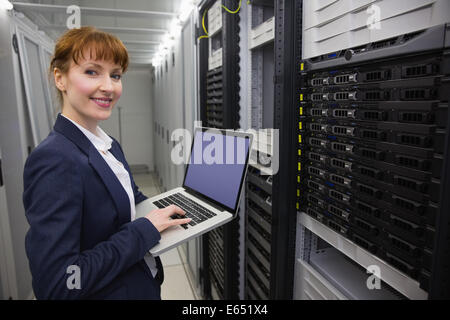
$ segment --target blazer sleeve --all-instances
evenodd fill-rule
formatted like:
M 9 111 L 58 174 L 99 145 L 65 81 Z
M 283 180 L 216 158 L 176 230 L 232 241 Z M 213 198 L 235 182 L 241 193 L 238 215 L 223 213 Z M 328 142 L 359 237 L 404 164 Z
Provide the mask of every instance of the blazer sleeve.
M 83 185 L 79 164 L 68 155 L 57 149 L 52 150 L 36 148 L 27 160 L 24 169 L 24 189 L 23 200 L 26 216 L 30 226 L 25 241 L 26 252 L 29 260 L 34 292 L 38 299 L 83 299 L 105 287 L 121 273 L 141 260 L 149 249 L 155 245 L 160 239 L 160 235 L 151 222 L 144 218 L 140 218 L 125 224 L 107 240 L 99 243 L 90 250 L 80 251 L 80 237 L 82 225 L 83 203 Z M 73 266 L 77 267 L 80 277 L 80 289 L 70 289 L 68 283 L 74 280 Z

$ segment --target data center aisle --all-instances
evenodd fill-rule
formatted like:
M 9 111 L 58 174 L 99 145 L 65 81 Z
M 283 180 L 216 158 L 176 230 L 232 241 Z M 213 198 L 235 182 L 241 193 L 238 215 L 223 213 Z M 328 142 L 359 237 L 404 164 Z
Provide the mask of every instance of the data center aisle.
M 186 267 L 183 263 L 177 248 L 175 248 L 161 255 L 161 260 L 164 267 L 165 278 L 161 290 L 161 296 L 162 300 L 195 300 L 197 298 L 193 291 L 189 281 L 189 278 L 186 272 Z M 133 174 L 134 179 L 141 192 L 148 197 L 151 197 L 161 192 L 162 192 L 156 176 L 153 172 L 146 174 Z

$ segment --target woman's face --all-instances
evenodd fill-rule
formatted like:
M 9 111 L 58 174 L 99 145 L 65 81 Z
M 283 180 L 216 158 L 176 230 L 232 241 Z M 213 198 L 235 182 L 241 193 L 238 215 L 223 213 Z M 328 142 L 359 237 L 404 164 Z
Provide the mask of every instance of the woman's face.
M 65 115 L 91 131 L 95 129 L 99 121 L 108 119 L 114 106 L 119 99 L 122 93 L 122 67 L 111 61 L 97 60 L 91 59 L 88 51 L 83 54 L 87 59 L 80 58 L 77 65 L 73 60 L 68 71 L 65 75 L 55 69 L 55 82 L 58 87 L 63 93 L 64 100 L 63 113 Z

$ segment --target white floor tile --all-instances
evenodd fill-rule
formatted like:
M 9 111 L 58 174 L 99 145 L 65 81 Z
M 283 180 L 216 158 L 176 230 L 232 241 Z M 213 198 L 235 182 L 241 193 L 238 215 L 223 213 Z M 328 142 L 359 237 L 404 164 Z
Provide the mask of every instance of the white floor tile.
M 164 281 L 161 288 L 161 300 L 193 300 L 195 299 L 184 269 L 182 265 L 172 265 L 174 266 L 164 267 Z
M 164 267 L 169 266 L 177 265 L 181 265 L 182 263 L 177 248 L 175 248 L 173 249 L 168 251 L 164 253 L 160 256 L 162 263 Z

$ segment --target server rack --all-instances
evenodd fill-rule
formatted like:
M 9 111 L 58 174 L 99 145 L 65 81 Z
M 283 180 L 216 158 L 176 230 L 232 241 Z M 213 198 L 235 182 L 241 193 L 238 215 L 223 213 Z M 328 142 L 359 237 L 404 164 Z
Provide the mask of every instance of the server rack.
M 232 129 L 239 128 L 239 63 L 238 59 L 239 47 L 239 15 L 229 13 L 222 9 L 222 5 L 228 8 L 237 8 L 239 1 L 223 0 L 212 1 L 206 0 L 200 6 L 199 15 L 204 18 L 204 23 L 208 33 L 205 38 L 199 40 L 199 51 L 200 61 L 199 65 L 200 91 L 200 118 L 203 126 L 210 127 Z M 222 227 L 216 229 L 203 236 L 203 253 L 202 281 L 203 293 L 206 298 L 233 299 L 238 299 L 239 277 L 239 217 Z M 198 37 L 205 36 L 204 28 L 200 27 L 197 33 Z
M 246 187 L 245 273 L 244 297 L 252 299 L 292 299 L 294 270 L 296 218 L 295 213 L 295 196 L 296 178 L 290 170 L 296 161 L 296 153 L 293 148 L 296 117 L 294 102 L 295 74 L 293 70 L 294 61 L 301 61 L 301 29 L 302 13 L 302 1 L 265 1 L 251 1 L 252 6 L 260 11 L 254 15 L 249 46 L 253 54 L 249 90 L 264 88 L 265 92 L 260 92 L 249 99 L 251 105 L 248 110 L 249 128 L 259 129 L 272 127 L 279 132 L 277 142 L 266 139 L 271 146 L 272 155 L 279 155 L 277 174 L 272 176 L 271 170 L 259 165 L 250 167 Z M 200 59 L 200 98 L 201 106 L 209 105 L 209 109 L 201 107 L 200 112 L 203 124 L 209 123 L 213 126 L 219 126 L 222 119 L 225 128 L 238 128 L 236 119 L 236 125 L 225 125 L 231 119 L 225 115 L 233 106 L 225 106 L 225 99 L 228 95 L 225 80 L 226 61 L 215 70 L 208 70 L 209 65 L 206 57 L 211 56 L 210 48 L 221 48 L 205 41 L 199 45 Z M 213 260 L 222 261 L 221 246 L 229 247 L 231 254 L 237 256 L 236 249 L 239 245 L 230 246 L 231 237 L 226 239 L 213 230 L 203 240 L 204 269 L 212 271 L 203 273 L 204 278 L 203 285 L 205 297 L 209 298 L 213 296 L 211 288 L 220 293 L 220 277 L 226 278 L 226 273 L 231 271 L 229 264 L 224 261 L 225 268 L 221 268 Z M 260 73 L 256 70 L 258 66 L 264 68 L 268 67 L 260 60 L 265 54 L 272 55 L 272 74 L 267 84 L 273 96 L 265 97 L 266 102 L 273 99 L 273 105 L 265 106 L 262 101 L 251 101 L 253 98 L 260 99 L 262 94 L 268 93 Z M 205 1 L 201 6 L 200 17 L 215 4 L 211 1 Z M 224 52 L 227 37 L 222 32 L 222 53 L 225 58 L 233 57 Z M 208 19 L 205 20 L 206 29 L 211 33 Z M 197 36 L 204 35 L 204 30 L 199 28 Z M 238 117 L 238 109 L 229 114 Z M 231 296 L 218 294 L 218 298 L 226 298 Z M 217 57 L 212 56 L 212 63 L 217 63 Z M 207 85 L 209 79 L 210 88 L 209 99 Z M 222 15 L 223 18 L 233 16 L 227 13 Z M 227 8 L 235 8 L 238 2 L 233 5 Z M 237 229 L 233 239 L 237 239 Z
M 251 6 L 260 7 L 259 18 L 255 18 L 253 31 L 249 46 L 255 53 L 252 68 L 258 66 L 267 67 L 260 60 L 262 51 L 272 56 L 273 83 L 269 84 L 273 97 L 265 97 L 265 101 L 273 100 L 273 106 L 261 109 L 261 101 L 252 104 L 248 111 L 249 128 L 273 128 L 279 132 L 277 141 L 270 142 L 272 155 L 278 155 L 277 174 L 272 176 L 273 172 L 260 165 L 250 168 L 246 191 L 246 211 L 245 275 L 244 298 L 292 299 L 295 250 L 295 202 L 296 177 L 290 169 L 296 162 L 296 153 L 292 146 L 295 142 L 294 135 L 296 120 L 294 93 L 296 77 L 293 68 L 295 60 L 299 63 L 301 56 L 301 29 L 302 13 L 302 1 L 265 1 L 251 1 Z M 208 70 L 209 62 L 206 58 L 211 55 L 210 49 L 214 45 L 205 41 L 199 45 L 200 61 L 200 106 L 214 105 L 208 109 L 201 106 L 200 113 L 203 124 L 210 122 L 212 126 L 218 126 L 223 118 L 225 128 L 237 128 L 238 117 L 234 125 L 225 125 L 231 119 L 225 115 L 239 104 L 225 106 L 225 97 L 229 97 L 226 87 L 225 73 L 227 62 L 223 62 L 221 69 Z M 203 272 L 203 287 L 205 297 L 212 297 L 211 287 L 217 290 L 220 285 L 219 279 L 231 270 L 228 263 L 224 262 L 225 268 L 218 267 L 209 257 L 222 261 L 221 246 L 229 247 L 231 254 L 237 256 L 236 249 L 239 245 L 230 246 L 231 236 L 227 239 L 213 231 L 203 238 L 204 269 L 212 272 Z M 205 1 L 200 7 L 200 17 L 214 5 L 214 1 Z M 255 75 L 254 70 L 248 70 L 253 78 L 249 89 L 258 88 L 259 74 Z M 257 249 L 255 239 L 264 239 L 265 255 L 260 253 L 261 245 Z M 222 32 L 222 51 L 226 47 L 226 37 Z M 206 84 L 209 78 L 211 100 L 208 101 L 208 92 Z M 203 28 L 199 28 L 197 36 L 205 35 Z M 229 59 L 234 56 L 221 51 L 224 57 Z M 207 18 L 204 23 L 212 36 Z M 259 83 L 259 90 L 263 87 L 268 94 L 264 83 Z M 229 115 L 238 116 L 238 109 Z M 219 87 L 222 80 L 222 91 L 218 93 Z M 230 289 L 233 284 L 226 281 L 224 285 L 228 284 Z M 234 15 L 222 14 L 222 18 Z M 230 297 L 230 294 L 221 297 L 218 293 L 219 298 Z M 233 239 L 237 239 L 237 228 Z M 258 32 L 265 35 L 258 38 Z M 261 288 L 260 283 L 264 283 L 265 288 Z M 261 92 L 255 96 L 261 98 Z M 213 64 L 217 62 L 213 56 Z M 237 271 L 238 262 L 234 266 Z
M 308 59 L 299 63 L 298 119 L 297 208 L 348 239 L 357 245 L 419 283 L 422 290 L 429 293 L 428 298 L 448 297 L 448 260 L 443 259 L 448 252 L 448 217 L 444 213 L 447 208 L 444 196 L 448 179 L 446 170 L 448 134 L 447 126 L 449 77 L 448 24 L 426 29 Z
M 271 295 L 271 288 L 270 281 L 272 276 L 271 271 L 271 247 L 272 239 L 271 235 L 272 231 L 272 183 L 273 175 L 265 176 L 261 175 L 261 171 L 251 165 L 248 172 L 246 196 L 246 229 L 245 256 L 245 298 L 254 300 L 269 299 Z
M 57 102 L 56 97 L 46 76 L 52 50 L 53 41 L 45 34 L 39 32 L 35 24 L 24 15 L 16 11 L 0 10 L 0 41 L 3 53 L 0 57 L 0 68 L 9 75 L 8 81 L 3 81 L 0 88 L 3 99 L 0 111 L 0 231 L 0 293 L 0 297 L 7 299 L 32 299 L 31 274 L 28 269 L 28 262 L 23 242 L 28 226 L 24 212 L 22 199 L 23 187 L 23 167 L 27 157 L 36 145 L 46 137 L 50 131 L 52 122 L 55 118 Z
M 248 55 L 244 56 L 248 62 L 248 96 L 249 106 L 247 110 L 248 127 L 257 131 L 254 141 L 251 157 L 254 161 L 250 163 L 246 184 L 245 254 L 244 271 L 244 298 L 256 300 L 271 298 L 271 276 L 272 210 L 272 189 L 273 173 L 272 162 L 274 138 L 271 128 L 273 128 L 274 98 L 274 86 L 273 82 L 274 68 L 274 35 L 275 31 L 274 18 L 274 1 L 270 1 L 253 1 L 248 8 L 247 17 Z
M 274 152 L 279 154 L 279 169 L 277 174 L 273 176 L 273 188 L 274 192 L 272 198 L 272 227 L 271 260 L 270 299 L 292 299 L 293 293 L 294 265 L 295 257 L 296 217 L 296 176 L 293 169 L 297 163 L 296 152 L 297 148 L 293 148 L 296 144 L 296 125 L 298 125 L 296 109 L 295 90 L 298 76 L 294 71 L 297 64 L 301 61 L 302 46 L 302 23 L 303 19 L 302 8 L 303 1 L 299 0 L 292 1 L 276 0 L 274 14 L 275 20 L 275 29 L 274 52 L 275 59 L 274 72 L 274 127 L 279 133 L 279 141 Z
M 450 172 L 449 162 L 450 160 L 450 136 L 448 133 L 444 145 L 445 152 L 444 155 L 444 160 L 442 166 L 442 175 L 440 197 L 440 209 L 436 221 L 436 235 L 434 243 L 434 249 L 431 268 L 431 277 L 429 285 L 429 299 L 450 299 L 450 280 L 449 276 L 450 272 L 449 268 L 450 268 L 448 261 L 450 261 L 450 221 L 448 215 L 450 209 L 449 202 L 449 198 L 445 192 L 450 188 L 449 182 Z M 447 125 L 449 122 L 450 113 L 447 114 Z M 450 96 L 447 96 L 449 100 L 450 102 Z
M 255 155 L 256 163 L 249 168 L 247 183 L 246 216 L 246 224 L 245 299 L 292 299 L 295 247 L 295 177 L 290 169 L 296 160 L 293 148 L 292 150 L 294 125 L 296 121 L 294 107 L 294 74 L 292 67 L 297 55 L 301 60 L 301 37 L 297 43 L 293 41 L 301 35 L 302 1 L 266 1 L 253 1 L 248 18 L 250 55 L 249 60 L 249 80 L 250 101 L 248 113 L 249 127 L 255 129 L 275 128 L 271 137 L 256 138 Z M 293 32 L 296 21 L 300 27 L 299 32 Z M 262 163 L 270 164 L 266 168 Z

